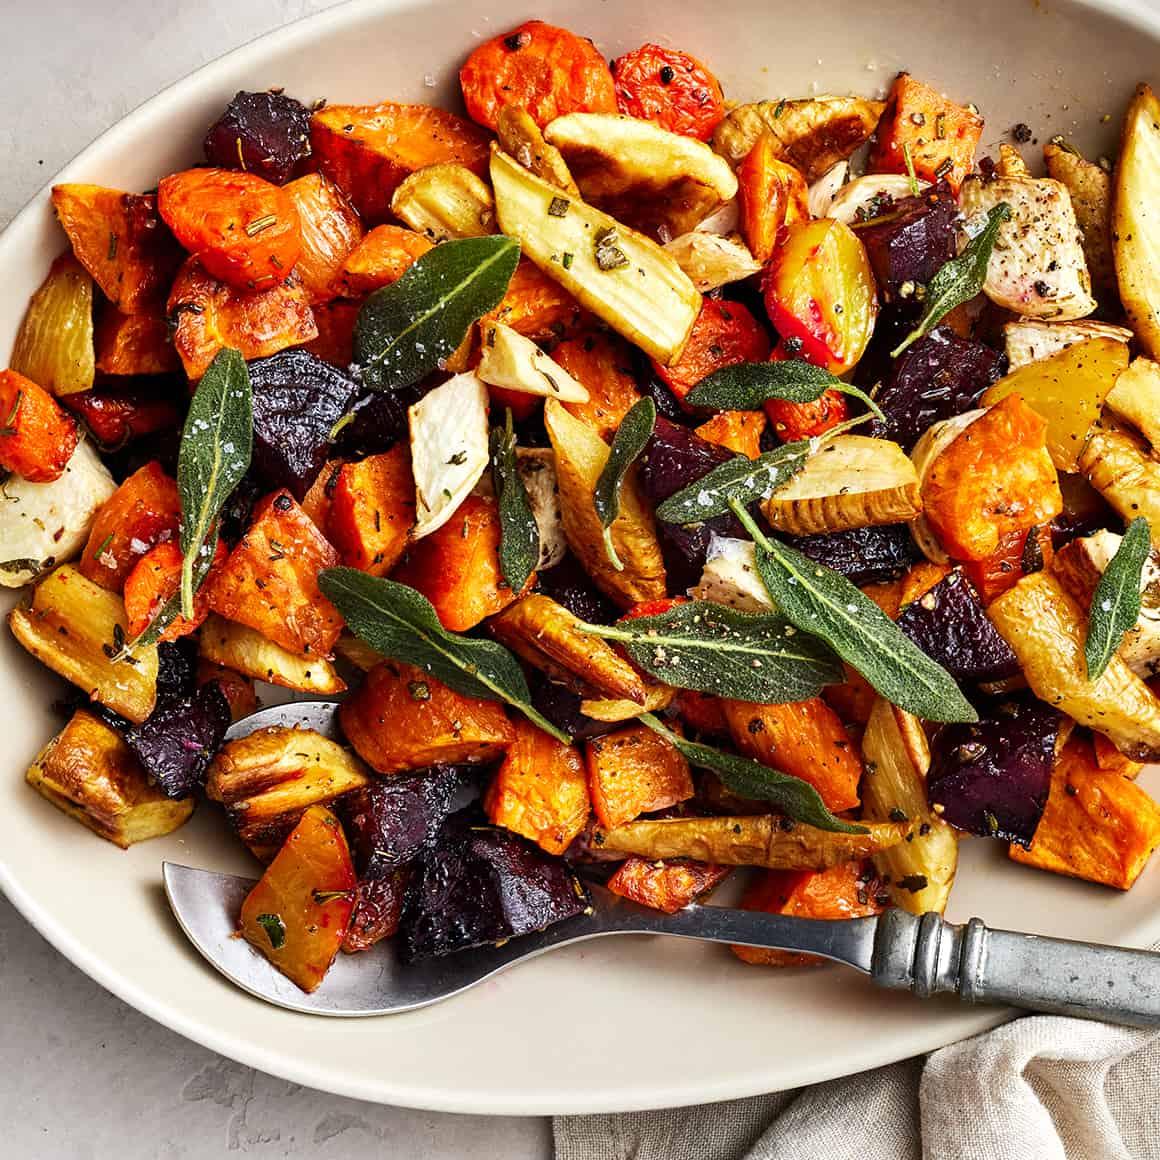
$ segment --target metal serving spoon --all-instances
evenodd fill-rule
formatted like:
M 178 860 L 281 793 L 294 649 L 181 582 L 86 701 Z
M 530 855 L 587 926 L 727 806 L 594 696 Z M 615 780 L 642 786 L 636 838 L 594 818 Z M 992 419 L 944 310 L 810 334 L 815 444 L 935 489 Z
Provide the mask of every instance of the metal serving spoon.
M 612 934 L 655 934 L 815 954 L 854 967 L 885 988 L 908 990 L 921 997 L 954 992 L 967 1002 L 998 1004 L 1140 1026 L 1160 1026 L 1160 953 L 988 929 L 979 919 L 955 926 L 934 912 L 918 916 L 893 908 L 876 917 L 836 921 L 811 920 L 714 906 L 691 906 L 671 916 L 639 906 L 594 886 L 592 911 L 498 946 L 481 948 L 411 964 L 401 962 L 389 942 L 357 955 L 340 955 L 317 992 L 304 994 L 236 933 L 241 905 L 254 880 L 165 862 L 162 875 L 168 900 L 185 934 L 205 958 L 236 985 L 267 1002 L 296 1011 L 346 1017 L 390 1014 L 423 1007 L 460 993 L 515 964 L 562 946 Z M 233 725 L 229 738 L 269 725 L 298 725 L 333 734 L 335 703 L 299 702 L 269 707 Z

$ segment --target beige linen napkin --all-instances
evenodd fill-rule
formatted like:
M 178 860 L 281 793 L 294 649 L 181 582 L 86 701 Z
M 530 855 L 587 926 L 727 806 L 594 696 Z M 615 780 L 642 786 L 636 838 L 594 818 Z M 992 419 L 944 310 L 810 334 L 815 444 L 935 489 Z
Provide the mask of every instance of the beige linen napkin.
M 554 1122 L 555 1160 L 874 1160 L 1138 1160 L 1160 1160 L 1160 1036 L 1154 1033 L 1053 1016 L 1032 1016 L 1015 1021 L 986 1034 L 946 1047 L 928 1056 L 808 1088 L 700 1107 L 602 1116 L 558 1117 Z

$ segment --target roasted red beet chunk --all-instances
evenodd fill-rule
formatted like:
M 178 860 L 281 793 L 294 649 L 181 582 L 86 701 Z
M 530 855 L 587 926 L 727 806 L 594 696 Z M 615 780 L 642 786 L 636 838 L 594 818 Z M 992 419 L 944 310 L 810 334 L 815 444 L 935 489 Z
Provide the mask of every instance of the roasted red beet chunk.
M 841 573 L 857 586 L 891 581 L 902 575 L 920 555 L 906 524 L 859 528 L 790 539 L 791 545 L 809 559 Z
M 206 158 L 212 166 L 250 172 L 276 184 L 283 184 L 290 179 L 299 163 L 310 154 L 310 111 L 298 101 L 276 91 L 255 92 L 239 91 L 221 116 L 209 129 L 204 144 Z

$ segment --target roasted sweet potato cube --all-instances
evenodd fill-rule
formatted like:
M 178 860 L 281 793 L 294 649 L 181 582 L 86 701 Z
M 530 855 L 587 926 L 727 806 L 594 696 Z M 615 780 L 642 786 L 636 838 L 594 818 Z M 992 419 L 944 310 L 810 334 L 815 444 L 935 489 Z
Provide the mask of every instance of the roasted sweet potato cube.
M 157 214 L 155 195 L 137 195 L 95 185 L 66 184 L 53 187 L 52 203 L 77 257 L 112 304 L 127 314 L 160 307 L 173 276 L 182 259 L 182 251 Z
M 129 636 L 134 638 L 146 631 L 164 603 L 177 594 L 180 584 L 184 557 L 179 545 L 171 540 L 156 545 L 137 561 L 124 580 L 123 596 Z M 204 585 L 194 593 L 194 613 L 188 618 L 179 614 L 162 632 L 158 640 L 172 641 L 196 631 L 208 615 L 209 591 Z M 225 545 L 219 541 L 217 545 L 212 567 L 220 565 L 227 555 Z
M 304 344 L 304 349 L 333 365 L 346 371 L 353 360 L 353 337 L 361 302 L 337 300 L 328 303 L 315 305 L 312 309 L 318 337 Z
M 485 334 L 489 324 L 502 323 L 534 341 L 562 338 L 574 331 L 585 313 L 576 298 L 543 272 L 527 258 L 521 258 L 505 294 L 498 307 L 481 319 L 481 329 Z
M 640 398 L 633 373 L 631 353 L 627 343 L 619 337 L 603 331 L 593 331 L 562 342 L 553 349 L 554 360 L 587 389 L 590 397 L 587 403 L 564 403 L 565 409 L 599 432 L 606 441 L 610 440 L 627 412 Z
M 133 753 L 117 731 L 90 712 L 78 709 L 61 733 L 51 740 L 28 769 L 25 780 L 42 796 L 98 835 L 125 849 L 140 841 L 170 833 L 186 822 L 194 810 L 195 798 L 171 800 L 150 782 Z
M 126 577 L 140 558 L 153 546 L 176 535 L 180 516 L 180 503 L 176 481 L 166 473 L 157 461 L 150 461 L 127 478 L 98 511 L 91 527 L 88 542 L 78 564 L 79 571 L 89 579 L 113 591 L 121 591 Z
M 189 379 L 199 379 L 219 352 L 228 346 L 239 351 L 247 360 L 269 356 L 289 347 L 306 344 L 319 337 L 306 290 L 293 273 L 281 284 L 258 291 L 241 291 L 209 275 L 195 258 L 190 258 L 177 274 L 166 307 L 174 329 L 174 343 Z
M 320 173 L 302 177 L 286 185 L 285 190 L 297 208 L 300 224 L 301 248 L 295 271 L 312 304 L 326 302 L 337 295 L 336 279 L 348 256 L 360 243 L 364 234 L 361 222 L 353 207 L 336 185 Z
M 1115 772 L 1130 779 L 1136 778 L 1143 767 L 1142 763 L 1132 760 L 1120 752 L 1109 738 L 1099 732 L 1093 732 L 1091 737 L 1096 765 L 1102 771 Z
M 300 654 L 289 651 L 248 626 L 211 614 L 204 623 L 198 637 L 200 655 L 205 661 L 235 670 L 247 677 L 297 691 L 329 696 L 345 691 L 346 685 L 331 662 L 322 656 Z
M 1028 529 L 1020 529 L 1002 536 L 995 552 L 981 559 L 964 562 L 963 572 L 971 582 L 985 605 L 1010 589 L 1028 572 L 1051 567 L 1054 554 L 1053 538 L 1050 524 Z M 1033 542 L 1028 545 L 1028 539 L 1034 534 Z
M 590 740 L 586 744 L 586 760 L 589 790 L 596 815 L 602 825 L 611 828 L 628 822 L 642 814 L 667 808 L 693 797 L 694 788 L 688 764 L 676 748 L 646 726 L 636 725 Z
M 325 657 L 330 653 L 343 625 L 340 615 L 318 587 L 318 572 L 338 564 L 337 553 L 285 488 L 263 499 L 254 510 L 250 527 L 213 578 L 210 593 L 210 608 L 225 618 L 250 626 L 291 652 Z
M 437 764 L 473 764 L 490 762 L 502 756 L 515 739 L 513 728 L 499 703 L 471 697 L 455 692 L 420 669 L 388 660 L 370 670 L 359 688 L 342 705 L 339 716 L 343 732 L 358 754 L 377 772 L 387 774 L 424 769 Z
M 338 293 L 349 298 L 360 298 L 399 279 L 416 260 L 432 248 L 433 243 L 418 232 L 396 225 L 386 224 L 373 228 L 345 258 L 337 275 L 336 286 Z
M 411 471 L 409 450 L 406 443 L 399 443 L 388 452 L 340 466 L 331 492 L 325 529 L 343 564 L 383 577 L 393 569 L 406 547 L 409 533 L 415 521 L 415 486 Z M 475 577 L 467 574 L 463 580 L 474 583 Z
M 331 459 L 325 464 L 306 493 L 301 504 L 303 510 L 324 535 L 328 535 L 328 524 L 340 473 L 345 461 L 340 459 Z
M 469 495 L 445 524 L 413 545 L 394 578 L 417 589 L 433 604 L 444 626 L 453 631 L 466 631 L 512 604 L 519 594 L 512 591 L 502 579 L 498 553 L 502 537 L 497 502 L 489 496 Z M 534 572 L 525 587 L 535 584 Z
M 881 891 L 870 864 L 857 861 L 839 864 L 823 871 L 766 870 L 754 879 L 742 899 L 741 908 L 775 914 L 816 919 L 838 920 L 875 915 L 884 909 L 887 898 Z M 819 965 L 826 961 L 816 956 L 783 951 L 734 945 L 730 948 L 741 960 L 752 965 L 783 966 Z
M 166 374 L 180 369 L 180 359 L 169 335 L 168 325 L 160 305 L 155 312 L 128 314 L 110 306 L 101 313 L 94 331 L 96 369 L 103 374 L 117 376 L 137 376 Z
M 179 414 L 175 401 L 155 393 L 146 387 L 134 385 L 122 388 L 101 388 L 67 395 L 62 400 L 68 408 L 81 417 L 98 443 L 106 448 L 117 449 L 140 437 L 176 427 Z
M 576 748 L 561 743 L 527 720 L 520 718 L 512 722 L 515 738 L 484 795 L 483 804 L 489 820 L 535 842 L 548 853 L 562 854 L 587 823 L 590 810 L 589 795 L 583 758 Z
M 857 747 L 834 710 L 818 696 L 805 701 L 783 704 L 757 704 L 723 699 L 722 706 L 734 743 L 742 754 L 806 781 L 817 789 L 827 807 L 836 812 L 854 808 L 859 802 L 858 786 L 863 770 Z
M 312 992 L 320 985 L 345 938 L 355 902 L 357 882 L 345 836 L 335 815 L 319 805 L 307 811 L 242 905 L 240 933 L 280 971 L 304 991 Z
M 488 133 L 462 118 L 434 107 L 386 102 L 371 106 L 329 105 L 313 114 L 311 136 L 313 156 L 320 171 L 339 186 L 365 220 L 378 224 L 389 217 L 392 193 L 409 174 L 430 165 L 449 162 L 461 163 L 481 177 L 485 174 L 488 157 Z
M 0 466 L 32 482 L 51 482 L 61 476 L 77 445 L 76 423 L 49 393 L 30 380 L 12 370 L 0 371 Z
M 767 417 L 763 411 L 724 411 L 696 428 L 695 433 L 705 440 L 725 447 L 739 454 L 755 459 L 761 454 L 761 439 L 767 424 Z
M 681 718 L 688 727 L 698 733 L 714 736 L 722 736 L 728 734 L 728 724 L 722 709 L 720 697 L 689 690 L 680 690 L 677 696 L 676 709 Z
M 1160 806 L 1142 789 L 1116 769 L 1100 769 L 1090 740 L 1073 735 L 1055 764 L 1047 803 L 1029 850 L 1013 843 L 1009 848 L 1011 860 L 1126 891 L 1134 884 L 1160 841 Z
M 731 867 L 702 863 L 686 859 L 651 860 L 631 855 L 608 880 L 607 889 L 636 903 L 671 914 L 685 907 L 720 884 L 731 873 Z

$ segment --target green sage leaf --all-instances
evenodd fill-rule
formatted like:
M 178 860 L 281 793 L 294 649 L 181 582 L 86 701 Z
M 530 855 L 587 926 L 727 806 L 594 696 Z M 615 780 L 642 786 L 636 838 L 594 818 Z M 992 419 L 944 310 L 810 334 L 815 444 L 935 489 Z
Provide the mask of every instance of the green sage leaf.
M 962 253 L 944 264 L 936 273 L 926 288 L 924 312 L 917 326 L 892 353 L 892 357 L 897 357 L 916 341 L 928 334 L 952 310 L 975 297 L 982 291 L 992 253 L 1000 228 L 1011 216 L 1012 211 L 1009 203 L 1001 202 L 988 211 L 986 224 L 980 232 L 971 239 Z
M 272 913 L 264 913 L 256 916 L 256 921 L 264 930 L 269 940 L 272 949 L 277 950 L 284 946 L 286 939 L 286 928 L 280 915 Z
M 1085 657 L 1088 680 L 1093 682 L 1102 675 L 1122 642 L 1124 634 L 1136 624 L 1141 608 L 1141 577 L 1151 551 L 1150 525 L 1145 517 L 1137 517 L 1128 527 L 1117 549 L 1101 575 L 1092 598 L 1085 644 Z
M 513 592 L 521 592 L 539 560 L 540 544 L 539 530 L 523 479 L 518 470 L 512 411 L 507 408 L 505 427 L 492 428 L 490 446 L 493 484 L 496 492 L 501 531 L 499 562 L 504 581 Z
M 350 567 L 336 567 L 319 572 L 319 584 L 324 594 L 335 605 L 354 634 L 381 655 L 419 668 L 462 695 L 506 702 L 516 708 L 547 733 L 567 744 L 572 740 L 533 708 L 529 689 L 519 662 L 505 647 L 491 640 L 462 636 L 444 629 L 431 603 L 416 590 L 398 582 L 372 576 Z
M 824 642 L 800 631 L 779 615 L 741 612 L 713 602 L 694 601 L 674 606 L 660 615 L 634 618 L 610 626 L 586 625 L 585 632 L 622 643 L 632 660 L 646 672 L 669 685 L 739 700 L 763 703 L 795 702 L 814 697 L 828 684 L 840 683 L 844 678 L 841 664 Z
M 862 401 L 877 418 L 885 418 L 876 402 L 861 389 L 838 378 L 825 369 L 799 359 L 790 359 L 776 362 L 740 363 L 724 367 L 700 380 L 687 397 L 688 404 L 716 410 L 756 410 L 769 398 L 795 403 L 807 403 L 817 400 L 827 390 L 835 390 Z
M 652 398 L 644 397 L 632 406 L 622 420 L 615 434 L 608 458 L 594 488 L 593 505 L 604 530 L 605 551 L 612 566 L 619 572 L 623 566 L 616 553 L 611 534 L 611 527 L 619 514 L 621 485 L 629 469 L 645 448 L 654 430 L 657 412 Z
M 669 730 L 653 714 L 642 714 L 638 720 L 669 741 L 693 766 L 713 771 L 729 791 L 747 798 L 770 802 L 782 813 L 788 817 L 823 830 L 840 833 L 861 834 L 868 832 L 865 827 L 838 819 L 825 805 L 815 788 L 804 781 L 753 760 L 688 740 Z
M 460 346 L 471 324 L 501 302 L 519 260 L 519 242 L 503 234 L 443 242 L 419 258 L 397 281 L 372 293 L 361 308 L 355 328 L 355 362 L 361 369 L 364 384 L 373 389 L 399 389 L 413 384 L 433 371 Z

